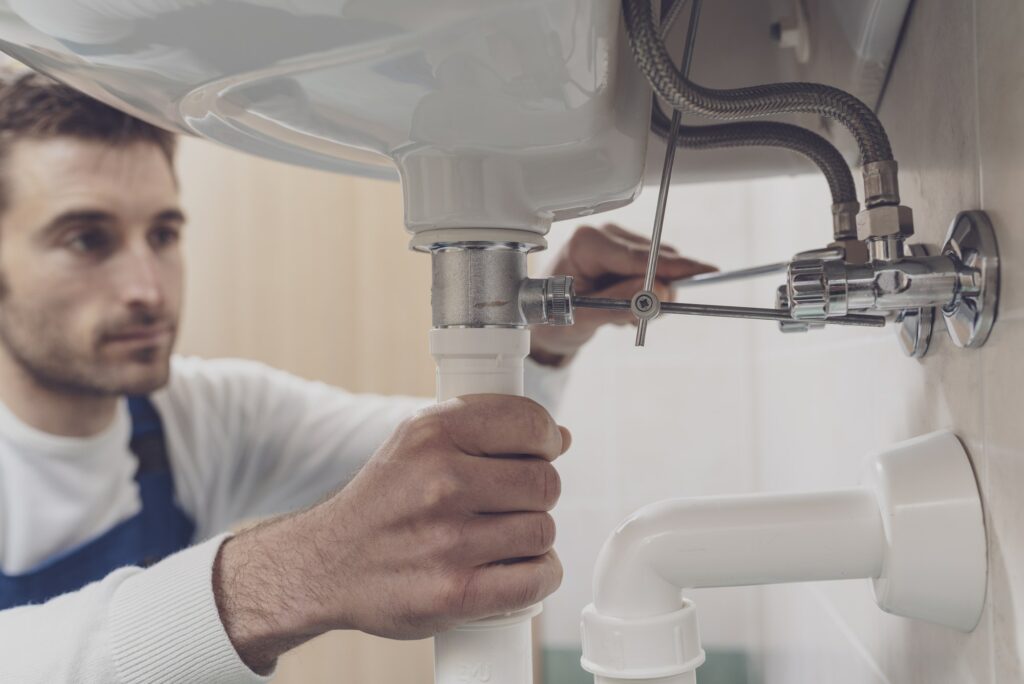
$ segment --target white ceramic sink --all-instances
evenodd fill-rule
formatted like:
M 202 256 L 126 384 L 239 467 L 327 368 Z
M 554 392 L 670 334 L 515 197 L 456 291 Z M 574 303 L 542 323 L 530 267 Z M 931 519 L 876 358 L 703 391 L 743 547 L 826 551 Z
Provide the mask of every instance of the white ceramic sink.
M 648 160 L 649 90 L 633 65 L 620 23 L 619 0 L 0 0 L 0 49 L 107 102 L 172 130 L 199 135 L 260 156 L 333 171 L 402 179 L 408 227 L 414 231 L 435 228 L 516 228 L 545 233 L 552 220 L 583 216 L 630 202 L 641 186 L 661 169 L 662 146 L 655 141 Z M 793 12 L 795 0 L 718 0 L 704 5 L 693 73 L 697 82 L 722 87 L 795 79 L 824 81 L 848 90 L 874 105 L 880 96 L 908 0 L 806 0 L 811 58 L 804 63 L 770 39 L 769 25 Z M 812 167 L 794 154 L 749 149 L 695 153 L 682 159 L 673 178 L 683 181 L 810 171 Z M 679 53 L 685 20 L 668 39 L 671 52 Z M 830 136 L 812 116 L 798 121 Z M 848 140 L 840 135 L 837 144 L 849 151 Z

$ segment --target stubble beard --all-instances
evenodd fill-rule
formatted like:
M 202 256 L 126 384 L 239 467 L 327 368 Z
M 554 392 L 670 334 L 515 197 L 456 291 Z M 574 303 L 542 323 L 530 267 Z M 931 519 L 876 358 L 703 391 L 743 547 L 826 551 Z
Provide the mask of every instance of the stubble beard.
M 66 395 L 102 397 L 149 394 L 166 384 L 169 377 L 170 353 L 174 343 L 175 331 L 166 344 L 141 347 L 116 360 L 103 360 L 101 353 L 105 339 L 102 333 L 96 334 L 84 351 L 77 350 L 68 342 L 71 338 L 52 317 L 32 311 L 23 311 L 7 299 L 0 308 L 0 342 L 7 354 L 35 384 L 49 391 Z M 160 319 L 152 314 L 139 314 L 127 323 L 134 325 L 149 325 Z M 143 372 L 136 372 L 130 366 L 139 366 Z

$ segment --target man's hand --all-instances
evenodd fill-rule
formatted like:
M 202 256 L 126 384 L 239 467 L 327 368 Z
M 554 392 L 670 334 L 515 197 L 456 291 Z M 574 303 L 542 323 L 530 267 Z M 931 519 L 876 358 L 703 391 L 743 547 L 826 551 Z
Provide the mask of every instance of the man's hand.
M 538 404 L 526 398 L 498 395 L 474 395 L 443 402 L 405 421 L 348 485 L 324 503 L 305 511 L 266 522 L 224 542 L 214 568 L 214 590 L 223 623 L 241 658 L 257 672 L 268 672 L 280 654 L 321 633 L 336 629 L 354 629 L 394 639 L 422 638 L 470 620 L 496 615 L 532 605 L 555 590 L 561 582 L 562 568 L 553 548 L 556 527 L 549 513 L 560 495 L 560 479 L 551 463 L 569 447 L 570 435 Z
M 650 240 L 613 225 L 606 225 L 600 229 L 580 227 L 555 259 L 551 269 L 551 274 L 575 276 L 575 293 L 584 296 L 630 299 L 642 288 L 650 249 Z M 531 329 L 531 358 L 548 365 L 561 365 L 573 356 L 594 334 L 598 328 L 607 323 L 622 325 L 636 322 L 629 311 L 611 311 L 588 309 L 577 309 L 573 326 L 536 326 Z M 654 290 L 663 301 L 672 298 L 668 282 L 718 270 L 714 267 L 680 256 L 671 246 L 661 245 Z

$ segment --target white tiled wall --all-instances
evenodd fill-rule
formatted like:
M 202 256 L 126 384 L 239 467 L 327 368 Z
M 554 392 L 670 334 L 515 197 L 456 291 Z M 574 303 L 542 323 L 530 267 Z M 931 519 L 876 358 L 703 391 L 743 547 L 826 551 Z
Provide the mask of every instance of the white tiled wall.
M 982 486 L 991 551 L 988 602 L 980 625 L 970 636 L 882 614 L 863 582 L 695 592 L 707 644 L 746 648 L 754 658 L 753 680 L 774 684 L 856 683 L 1015 684 L 1024 681 L 1024 439 L 1024 2 L 1019 0 L 917 0 L 881 111 L 900 163 L 904 202 L 914 209 L 918 240 L 938 246 L 957 210 L 980 207 L 991 213 L 999 238 L 1003 272 L 999 323 L 981 351 L 956 350 L 938 327 L 929 355 L 921 362 L 904 358 L 890 330 L 831 329 L 803 335 L 781 335 L 771 323 L 689 318 L 662 319 L 650 329 L 647 349 L 632 348 L 633 329 L 606 330 L 578 360 L 561 420 L 575 430 L 575 447 L 561 462 L 565 493 L 559 509 L 559 547 L 566 569 L 566 585 L 546 603 L 544 634 L 550 644 L 576 644 L 578 612 L 590 599 L 590 575 L 598 548 L 616 521 L 640 505 L 663 497 L 761 490 L 816 489 L 850 485 L 858 480 L 862 456 L 871 449 L 943 427 L 954 428 L 968 447 Z M 822 180 L 812 176 L 674 188 L 665 238 L 689 254 L 731 268 L 787 258 L 797 251 L 823 245 L 829 233 L 828 201 Z M 768 306 L 779 278 L 682 293 L 689 299 Z M 599 218 L 647 232 L 653 212 L 653 188 L 631 207 Z M 700 164 L 699 153 L 682 154 L 677 164 Z M 572 231 L 562 228 L 551 235 L 553 249 Z

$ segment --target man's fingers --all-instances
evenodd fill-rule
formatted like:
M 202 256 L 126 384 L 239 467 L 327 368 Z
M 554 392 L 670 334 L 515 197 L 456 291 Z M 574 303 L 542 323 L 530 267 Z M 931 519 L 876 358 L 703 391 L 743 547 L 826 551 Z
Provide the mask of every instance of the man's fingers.
M 540 512 L 552 511 L 561 494 L 561 482 L 558 471 L 546 460 L 530 457 L 496 457 L 485 459 L 469 457 L 470 461 L 464 465 L 463 475 L 466 479 L 466 488 L 469 494 L 465 505 L 475 513 Z
M 455 445 L 467 454 L 483 456 L 496 455 L 528 455 L 552 461 L 564 452 L 563 432 L 544 407 L 529 398 L 495 394 L 480 394 L 467 396 L 443 402 L 436 407 L 448 435 Z
M 555 551 L 551 550 L 541 556 L 511 563 L 500 563 L 478 567 L 463 588 L 463 606 L 466 619 L 478 619 L 515 611 L 532 605 L 554 592 L 562 581 L 562 567 Z
M 572 435 L 570 431 L 566 427 L 559 425 L 558 428 L 561 434 L 562 440 L 562 450 L 560 455 L 564 454 L 570 449 L 572 442 Z
M 629 276 L 640 276 L 645 273 L 650 250 L 649 241 L 638 236 L 624 237 L 627 232 L 618 228 L 614 233 L 609 226 L 602 231 L 590 227 L 584 227 L 577 230 L 572 239 L 571 260 L 581 276 L 592 279 L 606 278 L 610 275 Z M 681 256 L 672 249 L 665 246 L 660 249 L 656 277 L 667 280 L 680 279 L 715 270 L 712 266 Z
M 670 281 L 692 277 L 699 274 L 713 272 L 719 270 L 714 266 L 683 257 L 676 254 L 664 253 L 664 250 L 659 257 L 655 274 L 658 279 Z
M 661 301 L 672 301 L 674 298 L 673 288 L 668 284 L 661 281 L 656 280 L 653 287 L 653 291 Z
M 605 224 L 601 230 L 613 236 L 626 242 L 642 246 L 649 251 L 651 242 L 649 237 L 627 230 L 615 224 Z M 678 251 L 672 246 L 662 242 L 660 249 L 662 253 L 666 253 L 678 254 Z
M 555 542 L 556 530 L 554 519 L 547 513 L 534 512 L 476 516 L 463 527 L 460 560 L 475 566 L 504 561 L 513 561 L 540 556 L 551 550 Z
M 591 279 L 613 275 L 627 276 L 644 274 L 649 249 L 647 245 L 639 243 L 631 243 L 615 237 L 608 233 L 591 227 L 580 227 L 571 239 L 569 254 L 572 262 L 580 276 Z
M 642 246 L 648 251 L 651 241 L 649 237 L 625 229 L 615 224 L 605 224 L 599 229 L 617 239 L 621 240 L 625 242 Z M 661 249 L 675 252 L 675 250 L 671 245 L 662 244 Z

